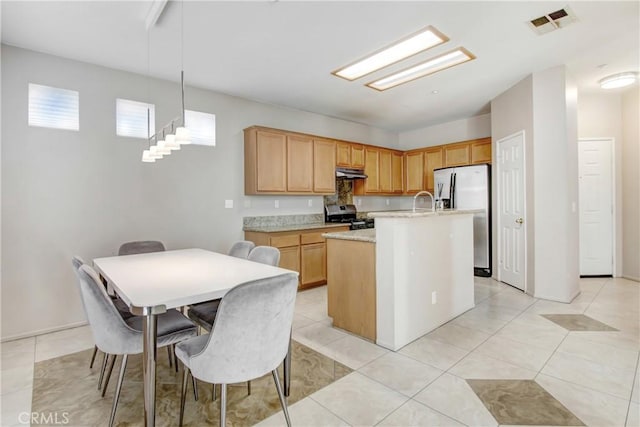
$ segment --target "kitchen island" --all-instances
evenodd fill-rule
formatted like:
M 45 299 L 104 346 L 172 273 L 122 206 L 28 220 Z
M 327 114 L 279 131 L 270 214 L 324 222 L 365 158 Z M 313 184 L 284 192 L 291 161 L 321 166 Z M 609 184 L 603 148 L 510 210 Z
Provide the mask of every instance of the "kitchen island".
M 450 210 L 434 213 L 430 211 L 406 211 L 369 213 L 375 220 L 375 229 L 323 234 L 327 241 L 328 315 L 333 318 L 335 326 L 367 338 L 388 349 L 396 350 L 470 309 L 474 306 L 473 211 Z

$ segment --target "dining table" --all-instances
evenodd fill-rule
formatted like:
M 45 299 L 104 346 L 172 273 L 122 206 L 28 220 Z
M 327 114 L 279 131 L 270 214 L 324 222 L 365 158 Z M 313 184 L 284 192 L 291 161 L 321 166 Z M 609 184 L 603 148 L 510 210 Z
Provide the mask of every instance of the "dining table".
M 202 249 L 192 248 L 140 254 L 97 258 L 93 260 L 94 267 L 107 281 L 108 285 L 128 306 L 132 314 L 145 317 L 143 324 L 143 369 L 145 426 L 155 426 L 157 334 L 157 315 L 172 309 L 221 298 L 233 287 L 246 282 L 297 272 Z M 290 349 L 284 361 L 284 384 L 285 394 L 289 396 L 291 353 Z

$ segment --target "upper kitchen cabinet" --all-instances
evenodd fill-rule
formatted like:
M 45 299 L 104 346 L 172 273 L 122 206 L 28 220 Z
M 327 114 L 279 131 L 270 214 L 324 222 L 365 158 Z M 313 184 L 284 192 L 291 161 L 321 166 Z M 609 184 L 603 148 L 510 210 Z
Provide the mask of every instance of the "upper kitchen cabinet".
M 364 168 L 365 164 L 365 149 L 363 145 L 357 144 L 351 144 L 351 167 L 356 168 L 360 168 L 358 169 Z
M 339 167 L 356 168 L 360 169 L 364 168 L 365 162 L 364 146 L 360 144 L 356 144 L 343 141 L 338 141 L 336 144 L 336 165 Z
M 484 138 L 470 141 L 471 159 L 471 164 L 487 163 L 491 163 L 492 158 L 492 154 L 491 137 L 487 137 L 489 138 Z
M 403 193 L 404 189 L 404 156 L 402 152 L 392 152 L 392 163 L 391 167 L 392 173 L 392 186 L 391 191 L 394 193 Z
M 331 140 L 315 139 L 313 141 L 313 191 L 316 193 L 335 193 L 336 177 L 335 171 L 336 167 L 336 142 Z
M 464 142 L 444 145 L 443 148 L 444 163 L 444 167 L 448 167 L 468 165 L 471 164 L 471 152 L 469 143 L 466 141 Z
M 364 170 L 368 178 L 364 181 L 364 193 L 380 193 L 379 163 L 379 158 L 380 154 L 379 150 L 372 147 L 365 147 L 365 161 Z
M 334 141 L 314 137 L 309 135 L 253 126 L 244 130 L 245 195 L 274 194 L 335 194 L 336 145 Z
M 310 192 L 314 191 L 314 177 L 310 172 L 314 167 L 314 161 L 315 141 L 310 137 L 299 135 L 287 135 L 287 192 Z
M 434 189 L 434 170 L 443 167 L 443 146 L 438 146 L 429 148 L 424 151 L 424 155 L 425 189 L 433 193 Z
M 425 189 L 424 184 L 424 151 L 413 151 L 405 154 L 406 176 L 406 193 L 415 193 Z
M 379 150 L 378 166 L 379 186 L 379 193 L 392 193 L 392 155 L 391 151 L 387 150 Z

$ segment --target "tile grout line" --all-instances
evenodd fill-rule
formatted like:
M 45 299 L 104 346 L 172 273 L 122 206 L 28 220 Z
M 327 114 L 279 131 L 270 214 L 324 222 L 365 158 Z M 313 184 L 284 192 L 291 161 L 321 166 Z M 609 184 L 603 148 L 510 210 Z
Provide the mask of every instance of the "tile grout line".
M 625 426 L 627 426 L 629 420 L 629 416 L 631 409 L 632 403 L 633 393 L 635 386 L 636 379 L 638 376 L 638 370 L 640 362 L 640 353 L 636 362 L 636 369 L 632 385 L 631 393 L 629 399 L 629 401 L 625 418 Z

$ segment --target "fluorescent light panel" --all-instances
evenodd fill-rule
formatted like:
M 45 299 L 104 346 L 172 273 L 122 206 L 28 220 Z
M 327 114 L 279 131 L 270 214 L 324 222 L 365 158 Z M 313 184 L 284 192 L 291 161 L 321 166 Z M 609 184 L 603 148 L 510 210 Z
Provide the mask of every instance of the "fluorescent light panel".
M 331 73 L 337 76 L 352 81 L 392 64 L 402 60 L 435 46 L 444 43 L 450 39 L 430 25 L 424 29 L 401 40 L 354 63 L 340 69 Z
M 624 72 L 601 79 L 599 82 L 602 89 L 613 89 L 627 86 L 633 84 L 637 79 L 637 73 L 633 72 Z
M 435 57 L 419 64 L 366 84 L 367 86 L 380 91 L 386 90 L 399 85 L 437 72 L 474 59 L 476 57 L 463 47 L 460 47 L 454 50 Z

